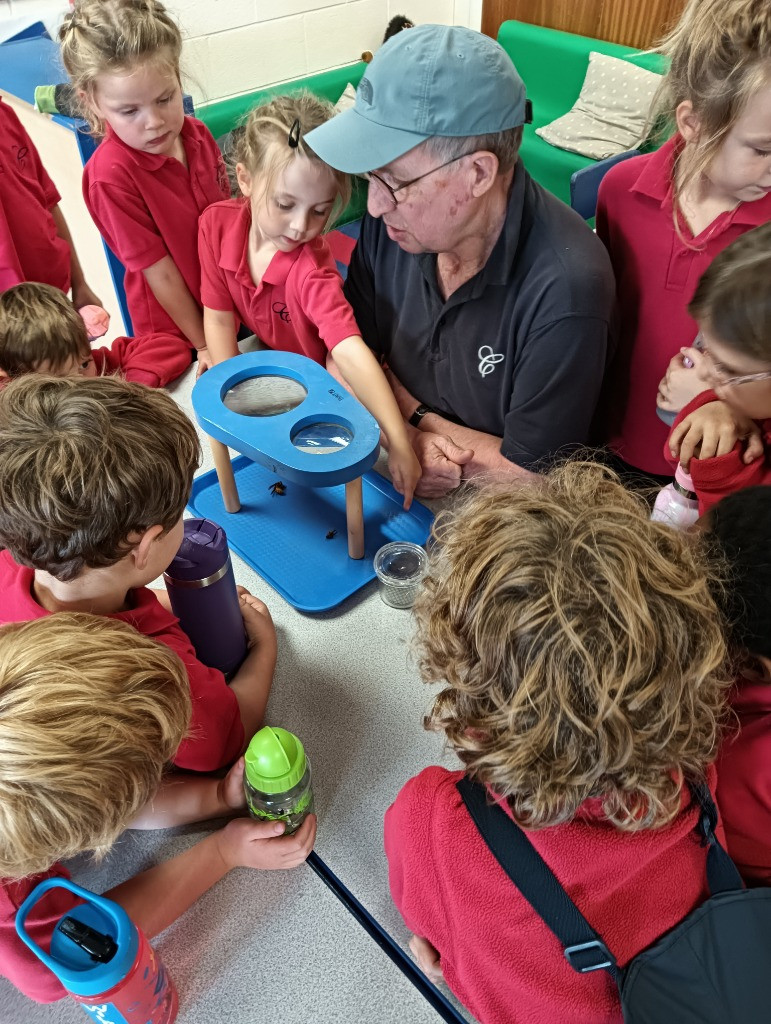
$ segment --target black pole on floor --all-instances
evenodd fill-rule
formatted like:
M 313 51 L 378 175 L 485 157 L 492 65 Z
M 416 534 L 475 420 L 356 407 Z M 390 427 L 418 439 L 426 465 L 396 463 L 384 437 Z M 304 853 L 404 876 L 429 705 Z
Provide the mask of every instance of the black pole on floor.
M 315 852 L 311 852 L 307 860 L 308 865 L 348 910 L 376 943 L 432 1006 L 447 1024 L 468 1024 L 467 1020 L 459 1015 L 453 1006 L 429 980 L 404 951 L 391 937 Z

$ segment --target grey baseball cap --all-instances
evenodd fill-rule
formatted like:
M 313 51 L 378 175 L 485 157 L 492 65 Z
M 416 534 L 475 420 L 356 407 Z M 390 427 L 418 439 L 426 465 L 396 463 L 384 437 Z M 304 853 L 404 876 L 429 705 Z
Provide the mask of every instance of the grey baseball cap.
M 523 125 L 530 117 L 524 84 L 504 48 L 488 37 L 465 27 L 426 24 L 399 33 L 382 46 L 368 67 L 358 87 L 355 105 L 304 136 L 309 146 L 326 164 L 348 173 L 361 173 L 382 167 L 432 136 L 464 137 L 492 133 Z

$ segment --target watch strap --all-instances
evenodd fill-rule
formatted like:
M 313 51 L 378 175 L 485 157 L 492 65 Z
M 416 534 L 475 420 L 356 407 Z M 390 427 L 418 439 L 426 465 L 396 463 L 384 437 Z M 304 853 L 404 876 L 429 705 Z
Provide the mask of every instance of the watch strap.
M 420 404 L 410 417 L 408 422 L 412 426 L 417 428 L 425 415 L 435 411 L 429 406 L 424 404 Z

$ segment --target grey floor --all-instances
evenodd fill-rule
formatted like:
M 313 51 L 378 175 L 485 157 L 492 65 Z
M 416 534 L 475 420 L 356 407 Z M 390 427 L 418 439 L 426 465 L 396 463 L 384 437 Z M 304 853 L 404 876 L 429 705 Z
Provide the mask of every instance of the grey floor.
M 421 721 L 432 694 L 420 681 L 408 650 L 413 628 L 410 613 L 388 607 L 379 599 L 376 582 L 332 612 L 308 617 L 294 610 L 235 555 L 236 580 L 269 604 L 279 634 L 279 660 L 267 716 L 270 723 L 290 728 L 302 738 L 312 762 L 319 825 L 316 852 L 396 941 L 405 947 L 409 936 L 390 898 L 382 842 L 382 816 L 405 781 L 428 764 L 442 763 L 455 768 L 455 758 L 444 753 L 439 738 L 423 731 Z M 439 1016 L 306 865 L 290 873 L 234 871 L 155 942 L 177 982 L 181 1001 L 180 1024 L 243 1024 L 280 1020 L 292 1024 L 336 1024 L 340 1022 L 435 1022 Z M 77 880 L 99 892 L 184 847 L 208 826 L 153 833 L 127 832 L 108 859 L 98 869 L 81 859 L 70 865 Z M 68 1001 L 48 1006 L 35 1005 L 0 980 L 0 1024 L 84 1021 L 83 1011 Z M 194 368 L 170 390 L 189 412 Z M 203 471 L 211 468 L 211 457 L 205 445 Z

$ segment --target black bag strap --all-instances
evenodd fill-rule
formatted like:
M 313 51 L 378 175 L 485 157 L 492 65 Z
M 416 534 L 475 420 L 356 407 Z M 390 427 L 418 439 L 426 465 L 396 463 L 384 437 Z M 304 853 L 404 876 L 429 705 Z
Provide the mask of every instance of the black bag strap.
M 562 945 L 566 959 L 579 974 L 601 969 L 607 970 L 618 985 L 619 975 L 615 959 L 601 938 L 591 927 L 521 828 L 502 808 L 489 801 L 486 788 L 465 776 L 456 784 L 461 796 L 486 844 L 510 879 Z M 690 793 L 701 809 L 698 831 L 704 844 L 709 846 L 707 857 L 707 880 L 711 895 L 744 888 L 743 881 L 731 858 L 719 843 L 715 831 L 718 820 L 718 812 L 706 783 L 689 783 Z
M 615 959 L 599 935 L 593 930 L 519 826 L 499 807 L 488 802 L 486 788 L 465 776 L 457 784 L 461 797 L 489 849 L 514 884 L 562 945 L 566 959 L 574 970 L 581 974 L 605 968 L 618 983 L 618 975 Z
M 701 813 L 698 829 L 703 845 L 708 845 L 707 864 L 707 882 L 712 896 L 725 891 L 740 890 L 744 888 L 744 883 L 732 859 L 719 842 L 715 832 L 718 821 L 718 811 L 707 785 L 703 782 L 688 782 L 693 799 L 700 805 Z

